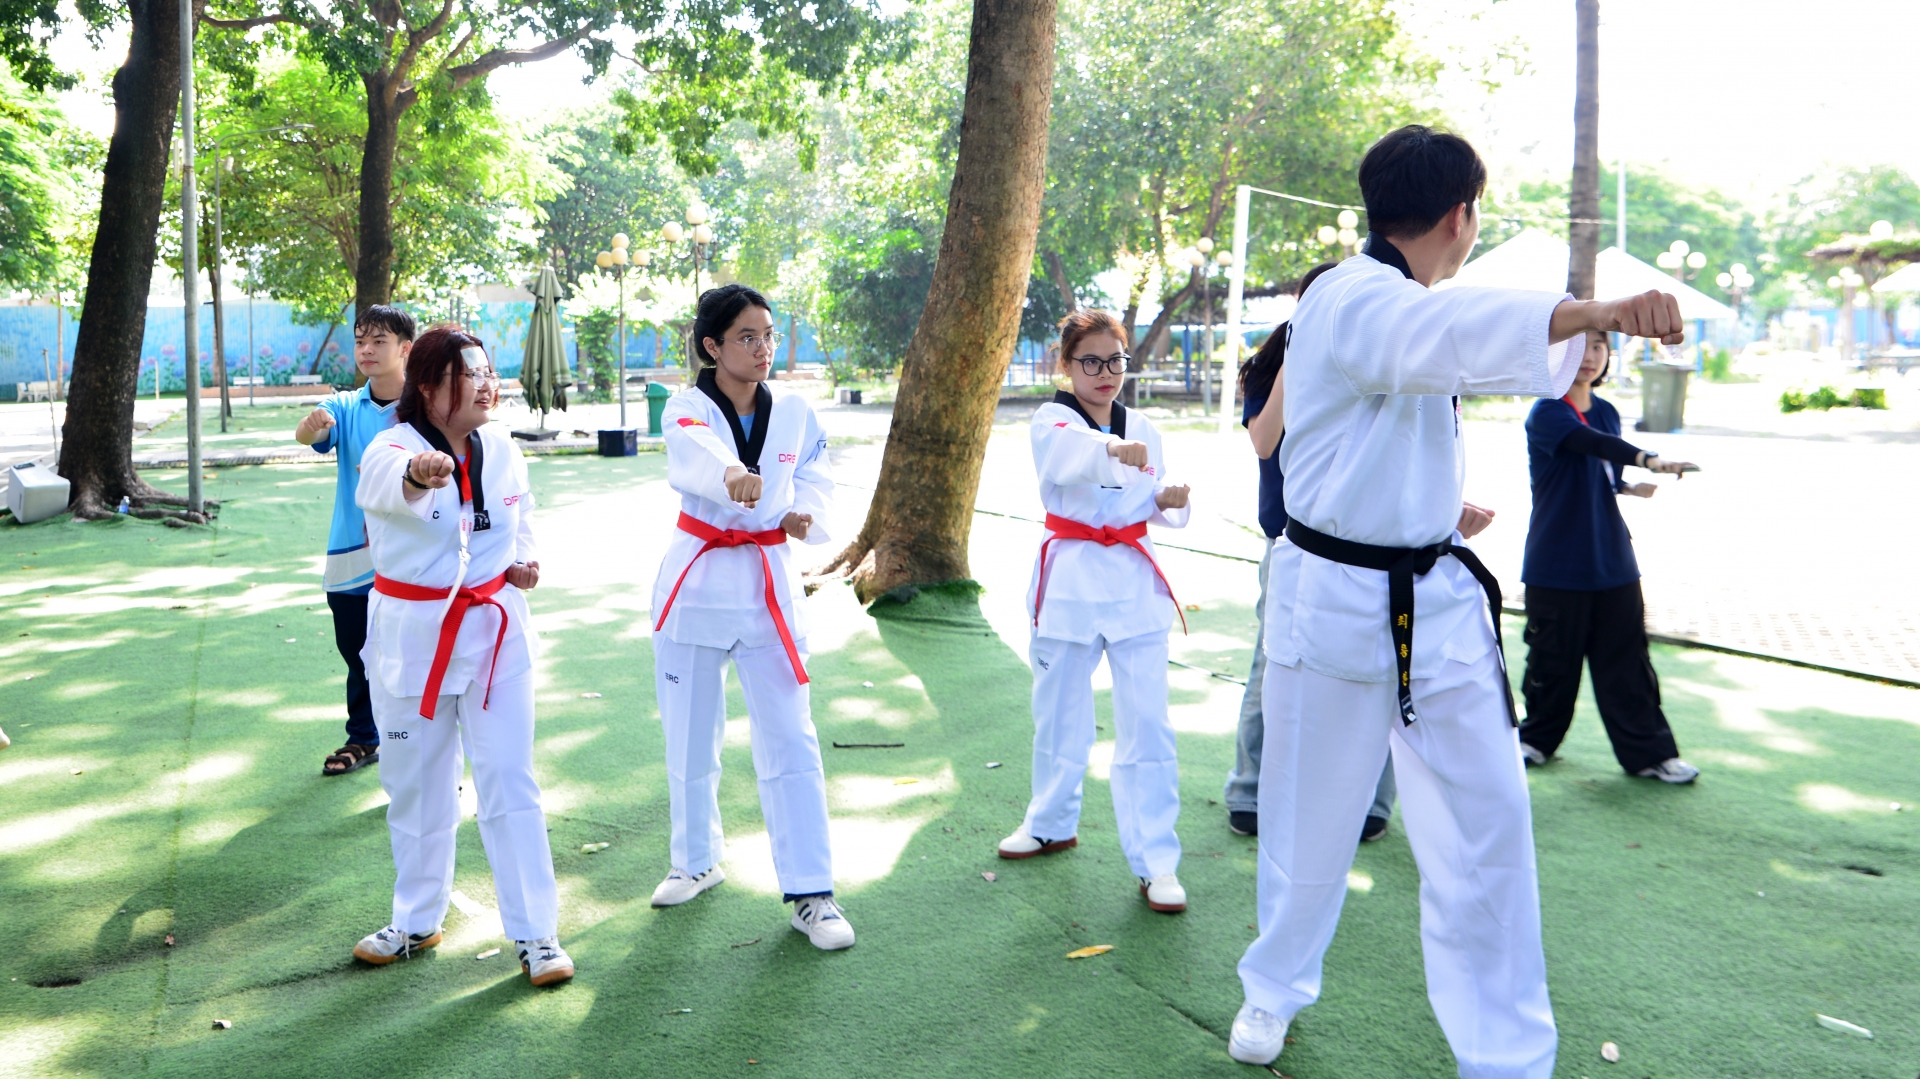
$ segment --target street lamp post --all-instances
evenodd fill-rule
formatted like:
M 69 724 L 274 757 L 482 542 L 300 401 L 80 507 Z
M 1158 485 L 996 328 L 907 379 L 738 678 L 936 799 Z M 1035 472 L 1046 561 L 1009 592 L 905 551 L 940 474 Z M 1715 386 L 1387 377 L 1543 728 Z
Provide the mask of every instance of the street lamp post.
M 711 266 L 715 234 L 710 224 L 712 210 L 703 202 L 695 199 L 686 210 L 686 224 L 672 220 L 663 223 L 660 234 L 668 245 L 670 261 L 688 261 L 691 266 L 692 284 L 696 310 L 701 293 L 700 274 L 703 266 Z M 691 324 L 685 344 L 689 370 L 697 366 Z M 674 246 L 687 241 L 687 254 L 681 257 Z
M 1740 314 L 1743 298 L 1756 282 L 1743 263 L 1733 263 L 1728 271 L 1720 273 L 1716 276 L 1716 283 L 1729 294 L 1735 314 L 1734 318 L 1736 335 L 1738 333 Z
M 626 339 L 624 285 L 624 277 L 630 265 L 645 268 L 650 262 L 650 255 L 643 251 L 629 253 L 630 240 L 626 233 L 616 233 L 611 239 L 611 250 L 599 252 L 595 257 L 596 266 L 603 270 L 609 270 L 615 275 L 618 291 L 618 382 L 619 422 L 622 429 L 627 428 L 626 397 Z
M 210 289 L 214 311 L 215 377 L 220 389 L 220 414 L 221 431 L 225 434 L 231 413 L 230 391 L 224 344 L 224 309 L 221 276 L 223 265 L 222 231 L 223 217 L 223 204 L 221 196 L 222 176 L 233 168 L 233 158 L 220 158 L 219 151 L 222 142 L 250 136 L 297 129 L 311 129 L 313 124 L 295 123 L 240 132 L 221 136 L 211 142 L 207 151 L 214 164 L 214 206 L 215 214 L 212 258 L 209 267 Z M 249 404 L 253 403 L 252 375 L 250 375 Z
M 1675 240 L 1670 244 L 1669 249 L 1656 257 L 1656 266 L 1671 271 L 1676 280 L 1689 280 L 1698 276 L 1698 272 L 1706 265 L 1707 257 L 1704 252 L 1690 251 L 1690 246 L 1685 240 Z M 1694 273 L 1684 273 L 1685 269 L 1691 269 Z
M 1856 351 L 1854 310 L 1856 306 L 1856 291 L 1866 280 L 1852 266 L 1843 266 L 1838 273 L 1827 278 L 1827 286 L 1841 291 L 1841 297 L 1836 328 L 1839 332 L 1840 358 L 1843 364 L 1851 365 Z
M 1211 301 L 1211 274 L 1216 265 L 1230 271 L 1235 264 L 1235 256 L 1229 251 L 1214 252 L 1215 244 L 1211 237 L 1202 237 L 1186 255 L 1186 261 L 1201 273 L 1203 290 L 1203 340 L 1200 369 L 1203 415 L 1211 414 L 1213 400 L 1211 376 L 1214 349 Z M 1223 388 L 1222 399 L 1226 400 L 1227 391 Z M 1233 373 L 1229 370 L 1224 377 L 1231 378 Z

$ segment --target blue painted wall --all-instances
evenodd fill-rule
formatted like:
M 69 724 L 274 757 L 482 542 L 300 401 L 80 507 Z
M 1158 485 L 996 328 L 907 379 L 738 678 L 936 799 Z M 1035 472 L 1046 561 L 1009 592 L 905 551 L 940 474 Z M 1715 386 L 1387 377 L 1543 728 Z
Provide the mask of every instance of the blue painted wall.
M 326 380 L 345 385 L 352 382 L 352 327 L 342 324 L 327 338 L 327 327 L 294 324 L 288 306 L 264 301 L 252 305 L 252 350 L 248 343 L 248 304 L 241 302 L 227 306 L 227 357 L 231 376 L 239 378 L 255 372 L 270 384 L 286 384 L 294 374 L 319 374 Z M 50 306 L 0 306 L 0 383 L 45 381 L 41 350 L 46 350 L 48 363 L 56 363 L 57 308 Z M 185 388 L 183 308 L 149 307 L 141 355 L 140 393 L 153 393 L 156 365 L 165 391 Z M 533 303 L 503 302 L 471 305 L 466 310 L 467 325 L 490 347 L 502 376 L 518 377 Z M 630 369 L 651 367 L 671 357 L 674 342 L 657 340 L 653 330 L 628 330 L 627 365 Z M 203 306 L 199 326 L 202 384 L 212 384 L 213 332 L 211 306 Z M 826 360 L 811 329 L 801 324 L 796 362 L 820 363 Z M 78 309 L 67 308 L 64 344 L 66 372 L 71 377 L 73 350 L 78 328 Z M 568 358 L 578 374 L 577 347 L 570 324 L 564 329 Z M 786 347 L 783 343 L 775 365 L 785 365 Z

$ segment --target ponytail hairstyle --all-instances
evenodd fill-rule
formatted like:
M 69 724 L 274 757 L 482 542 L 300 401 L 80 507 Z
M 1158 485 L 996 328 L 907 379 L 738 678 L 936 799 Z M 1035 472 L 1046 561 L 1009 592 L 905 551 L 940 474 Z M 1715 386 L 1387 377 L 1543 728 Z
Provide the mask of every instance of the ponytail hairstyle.
M 1107 311 L 1083 307 L 1067 315 L 1058 324 L 1060 339 L 1057 349 L 1057 365 L 1060 372 L 1067 373 L 1069 369 L 1067 365 L 1081 342 L 1088 337 L 1105 334 L 1110 335 L 1124 343 L 1127 337 L 1118 318 Z
M 397 423 L 433 424 L 429 411 L 430 394 L 445 380 L 450 372 L 457 374 L 463 367 L 462 349 L 470 347 L 486 348 L 479 338 L 452 324 L 440 324 L 430 328 L 419 336 L 406 360 L 403 389 L 396 405 L 395 415 Z
M 1271 395 L 1273 387 L 1283 365 L 1291 328 L 1290 321 L 1277 326 L 1254 354 L 1242 365 L 1239 377 L 1240 396 L 1243 401 Z M 1337 265 L 1333 262 L 1322 262 L 1311 269 L 1303 276 L 1294 294 L 1298 297 L 1303 297 L 1307 289 L 1323 273 Z
M 717 368 L 717 358 L 708 353 L 704 342 L 708 337 L 720 340 L 748 307 L 758 307 L 771 312 L 771 305 L 760 292 L 743 284 L 733 283 L 705 291 L 698 299 L 697 310 L 691 333 L 693 350 L 701 368 Z

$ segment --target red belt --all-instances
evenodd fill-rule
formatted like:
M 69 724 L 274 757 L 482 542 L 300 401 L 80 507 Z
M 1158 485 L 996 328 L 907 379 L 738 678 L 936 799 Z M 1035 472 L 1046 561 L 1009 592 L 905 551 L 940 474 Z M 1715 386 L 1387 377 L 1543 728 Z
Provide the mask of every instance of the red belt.
M 1140 541 L 1146 534 L 1148 525 L 1144 521 L 1120 528 L 1091 526 L 1050 513 L 1045 518 L 1045 528 L 1052 534 L 1043 542 L 1040 553 L 1040 572 L 1036 590 L 1034 623 L 1037 627 L 1047 579 L 1046 570 L 1047 547 L 1056 540 L 1079 540 L 1097 542 L 1104 546 L 1125 545 L 1137 551 L 1145 557 L 1173 601 L 1182 623 L 1183 633 L 1187 632 L 1184 614 L 1165 577 L 1152 555 Z
M 807 684 L 809 679 L 780 608 L 765 547 L 783 545 L 788 539 L 787 533 L 779 528 L 758 532 L 718 529 L 682 511 L 677 523 L 679 529 L 705 541 L 702 547 L 687 564 L 673 588 L 654 628 L 656 632 L 661 630 L 687 574 L 700 557 L 714 549 L 754 545 L 758 548 L 762 563 L 766 605 L 786 651 L 799 684 Z
M 500 576 L 478 586 L 457 590 L 442 622 L 438 643 L 426 683 L 420 715 L 430 720 L 434 719 L 440 689 L 460 627 L 469 608 L 478 605 L 492 606 L 500 611 L 500 621 L 482 710 L 488 707 L 493 676 L 507 625 L 507 611 L 492 597 L 507 583 L 504 571 Z M 442 601 L 447 599 L 450 590 L 395 581 L 376 574 L 373 587 L 381 594 L 408 601 Z

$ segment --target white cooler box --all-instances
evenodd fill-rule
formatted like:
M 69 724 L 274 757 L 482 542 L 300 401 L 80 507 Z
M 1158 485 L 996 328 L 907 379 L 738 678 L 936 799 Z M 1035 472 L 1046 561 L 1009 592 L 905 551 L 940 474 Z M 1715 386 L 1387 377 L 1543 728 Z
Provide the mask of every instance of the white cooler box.
M 20 524 L 30 524 L 58 515 L 67 509 L 70 498 L 70 482 L 52 470 L 30 462 L 13 466 L 8 470 L 9 480 L 5 503 L 13 516 Z

